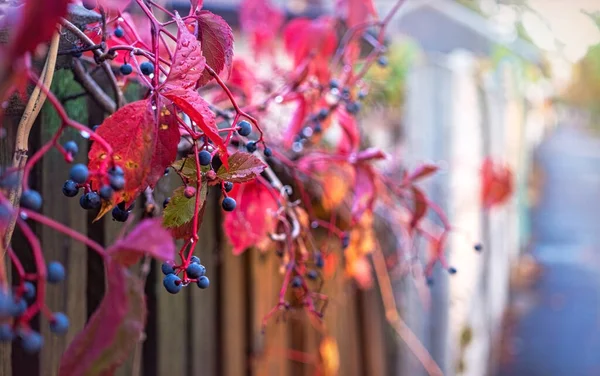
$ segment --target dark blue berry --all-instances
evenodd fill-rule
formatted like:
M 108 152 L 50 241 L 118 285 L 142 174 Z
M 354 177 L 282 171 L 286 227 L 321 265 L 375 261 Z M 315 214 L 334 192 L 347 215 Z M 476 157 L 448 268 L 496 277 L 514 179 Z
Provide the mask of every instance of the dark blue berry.
M 322 132 L 322 127 L 320 123 L 316 123 L 315 127 L 314 125 L 313 133 L 318 134 Z
M 359 112 L 360 108 L 360 104 L 356 102 L 350 102 L 346 104 L 346 111 L 351 114 L 355 114 Z
M 212 168 L 213 170 L 218 171 L 221 166 L 222 166 L 222 162 L 218 154 L 217 154 L 213 157 L 212 162 Z
M 21 346 L 26 352 L 31 354 L 39 352 L 42 347 L 44 342 L 42 336 L 38 333 L 34 331 L 29 331 L 20 334 L 21 340 Z
M 20 200 L 20 206 L 30 210 L 39 211 L 42 205 L 42 197 L 37 191 L 29 189 L 24 192 L 23 193 Z
M 479 243 L 474 245 L 474 250 L 478 252 L 482 251 L 483 248 L 482 244 Z
M 204 275 L 206 270 L 204 266 L 200 264 L 196 263 L 190 263 L 186 269 L 186 272 L 189 278 L 196 279 Z
M 272 155 L 272 150 L 270 148 L 266 147 L 263 152 L 265 157 L 271 157 Z
M 107 185 L 101 187 L 98 193 L 101 198 L 105 200 L 109 200 L 112 198 L 113 192 L 114 192 L 112 187 Z
M 115 206 L 112 211 L 111 213 L 114 220 L 120 222 L 126 222 L 128 218 L 129 214 L 129 212 L 125 210 L 123 210 L 117 206 Z
M 339 88 L 339 84 L 337 80 L 333 79 L 332 79 L 329 84 L 329 87 L 332 89 Z
M 169 293 L 174 294 L 178 293 L 181 290 L 182 286 L 181 280 L 177 275 L 173 274 L 169 274 L 165 276 L 163 280 L 163 284 L 165 288 Z
M 120 27 L 116 27 L 114 31 L 114 35 L 119 38 L 122 38 L 124 35 L 124 29 L 119 26 Z
M 11 313 L 13 317 L 18 317 L 24 314 L 27 309 L 27 303 L 25 299 L 17 298 L 16 297 L 13 303 L 13 308 Z
M 92 131 L 94 132 L 98 132 L 97 131 L 100 126 L 101 125 L 96 125 L 92 127 Z
M 15 170 L 11 170 L 13 171 L 2 171 L 2 174 L 0 174 L 0 188 L 11 189 L 15 188 L 19 183 L 19 176 L 17 171 Z
M 36 288 L 34 284 L 32 282 L 26 281 L 24 284 L 24 291 L 23 296 L 26 300 L 31 301 L 35 298 L 36 292 Z
M 433 278 L 431 277 L 427 277 L 426 280 L 427 285 L 429 286 L 433 286 L 434 282 Z
M 167 176 L 169 173 L 169 168 L 166 168 L 164 172 L 164 176 Z
M 10 342 L 14 340 L 15 336 L 14 330 L 13 329 L 11 325 L 6 323 L 0 325 L 0 342 Z
M 82 3 L 83 7 L 89 10 L 93 10 L 96 8 L 97 4 L 97 0 L 83 0 Z
M 324 266 L 324 259 L 321 253 L 319 252 L 317 253 L 315 253 L 315 266 L 319 268 L 323 268 Z
M 246 146 L 247 151 L 251 153 L 255 152 L 257 149 L 257 147 L 256 142 L 252 141 L 251 141 L 247 143 Z
M 348 247 L 350 243 L 350 237 L 348 233 L 344 233 L 344 235 L 342 237 L 342 248 L 344 249 Z
M 79 190 L 78 186 L 77 188 L 77 183 L 72 180 L 66 180 L 64 184 L 62 190 L 63 194 L 67 197 L 74 197 L 78 194 Z
M 234 210 L 236 206 L 236 202 L 233 198 L 229 197 L 225 197 L 222 203 L 222 206 L 223 210 L 228 211 L 230 211 L 229 212 Z
M 122 168 L 119 166 L 113 166 L 108 170 L 108 174 L 111 176 L 124 176 L 124 172 Z
M 326 109 L 321 109 L 318 114 L 317 116 L 318 120 L 322 120 L 321 121 L 326 119 L 329 113 L 330 112 Z
M 122 75 L 128 75 L 132 73 L 133 72 L 133 68 L 132 65 L 126 63 L 122 65 L 121 65 L 119 69 Z
M 50 322 L 49 328 L 52 332 L 56 334 L 64 334 L 68 331 L 69 325 L 69 319 L 64 313 L 60 312 L 55 312 Z
M 201 262 L 200 258 L 196 256 L 192 256 L 190 260 L 191 264 L 192 263 L 200 264 Z
M 364 91 L 360 91 L 358 94 L 358 98 L 359 100 L 363 100 L 366 96 L 368 94 Z
M 71 53 L 71 57 L 72 56 L 76 58 L 80 58 L 83 54 L 83 52 L 81 51 L 75 51 Z
M 175 272 L 175 270 L 172 262 L 164 262 L 161 266 L 161 270 L 164 275 L 174 274 Z
M 124 176 L 116 175 L 111 175 L 109 179 L 109 183 L 112 189 L 116 191 L 119 191 L 123 189 L 125 185 L 125 180 Z
M 72 141 L 67 141 L 63 146 L 66 152 L 74 156 L 78 153 L 78 146 L 75 141 L 70 140 Z
M 448 273 L 451 274 L 455 274 L 457 273 L 457 269 L 455 267 L 452 267 L 448 268 Z
M 170 201 L 170 197 L 167 197 L 163 202 L 163 208 L 166 208 Z
M 252 131 L 252 127 L 251 123 L 245 120 L 241 120 L 243 121 L 238 122 L 237 127 L 238 125 L 238 134 L 240 134 L 242 136 L 246 137 L 250 135 Z
M 142 73 L 142 74 L 147 75 L 154 73 L 154 65 L 150 62 L 142 62 L 140 65 L 140 69 Z
M 14 301 L 11 293 L 0 290 L 0 320 L 4 319 L 12 315 L 13 310 L 14 306 Z
M 345 98 L 349 98 L 350 96 L 350 92 L 349 88 L 345 87 L 347 88 L 343 88 L 342 92 L 342 96 Z
M 312 280 L 316 280 L 318 277 L 318 272 L 315 270 L 309 270 L 307 274 L 307 277 Z
M 70 170 L 70 171 L 69 175 L 70 179 L 77 183 L 82 184 L 86 182 L 88 178 L 89 174 L 89 172 L 87 166 L 83 164 L 75 164 Z
M 100 208 L 101 204 L 101 200 L 99 195 L 95 192 L 91 191 L 80 197 L 80 206 L 84 209 L 88 210 L 92 210 Z
M 210 284 L 210 280 L 206 276 L 202 276 L 198 279 L 197 284 L 197 286 L 202 289 L 204 289 L 208 288 Z
M 224 188 L 226 192 L 230 192 L 233 188 L 234 186 L 232 182 L 225 182 L 224 184 Z
M 206 150 L 203 150 L 199 152 L 198 156 L 200 165 L 204 166 L 208 166 L 211 163 L 212 157 L 211 153 Z
M 388 64 L 388 60 L 386 56 L 380 56 L 377 61 L 378 65 L 380 65 L 382 67 L 386 67 Z
M 11 218 L 12 212 L 11 208 L 6 204 L 2 203 L 0 203 L 0 226 Z
M 302 286 L 302 280 L 300 276 L 296 276 L 292 279 L 291 286 L 294 288 L 298 288 Z
M 58 283 L 64 280 L 66 276 L 66 273 L 64 267 L 61 263 L 56 261 L 53 261 L 47 264 L 47 281 L 50 283 Z

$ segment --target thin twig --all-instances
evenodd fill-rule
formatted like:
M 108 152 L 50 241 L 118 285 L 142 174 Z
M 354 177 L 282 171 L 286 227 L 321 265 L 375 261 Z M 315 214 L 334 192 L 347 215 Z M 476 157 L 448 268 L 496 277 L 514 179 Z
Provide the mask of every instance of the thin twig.
M 36 86 L 27 104 L 18 126 L 12 166 L 17 169 L 18 179 L 20 182 L 22 175 L 22 170 L 26 163 L 28 158 L 28 145 L 30 132 L 37 117 L 47 96 L 38 86 Z M 60 38 L 60 34 L 57 30 L 53 36 L 41 78 L 46 87 L 50 87 L 54 74 Z M 17 213 L 11 220 L 7 228 L 2 246 L 1 245 L 0 266 L 3 270 L 0 274 L 5 275 L 4 269 L 6 266 L 4 262 L 5 251 L 10 243 L 18 215 Z M 22 190 L 22 184 L 18 184 L 15 188 L 10 191 L 9 199 L 16 212 L 18 212 L 19 202 Z
M 103 61 L 99 63 L 105 72 L 108 78 L 112 88 L 115 96 L 116 108 L 122 107 L 125 102 L 122 91 L 120 89 L 115 76 L 110 65 L 107 61 Z M 74 34 L 84 43 L 89 47 L 96 45 L 93 41 L 75 25 L 69 21 L 63 18 L 60 23 L 68 30 Z M 94 49 L 93 52 L 95 57 L 99 58 L 104 53 L 99 49 Z
M 86 72 L 85 68 L 79 59 L 74 59 L 73 64 L 73 69 L 75 77 L 83 87 L 91 96 L 98 105 L 106 112 L 110 114 L 114 113 L 116 110 L 116 104 L 102 89 L 90 75 Z

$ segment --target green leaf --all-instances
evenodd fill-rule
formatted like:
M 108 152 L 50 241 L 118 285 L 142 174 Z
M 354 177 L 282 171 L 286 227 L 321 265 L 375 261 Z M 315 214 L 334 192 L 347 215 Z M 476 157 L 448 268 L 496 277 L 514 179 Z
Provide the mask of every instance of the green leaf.
M 192 158 L 186 158 L 179 160 L 175 161 L 172 165 L 173 168 L 178 171 L 185 176 L 192 182 L 197 181 L 195 160 Z
M 197 198 L 201 200 L 199 208 L 200 210 L 206 199 L 208 186 L 207 184 L 203 184 L 198 197 L 195 196 L 189 199 L 184 196 L 184 187 L 179 187 L 174 190 L 169 203 L 164 210 L 163 219 L 163 225 L 168 228 L 173 229 L 183 226 L 190 222 L 194 216 L 195 203 Z
M 236 183 L 247 182 L 253 180 L 264 171 L 267 166 L 258 158 L 250 153 L 241 152 L 237 152 L 229 156 L 228 160 L 229 162 L 229 169 L 227 170 L 224 165 L 220 167 L 217 173 L 217 177 L 223 180 Z

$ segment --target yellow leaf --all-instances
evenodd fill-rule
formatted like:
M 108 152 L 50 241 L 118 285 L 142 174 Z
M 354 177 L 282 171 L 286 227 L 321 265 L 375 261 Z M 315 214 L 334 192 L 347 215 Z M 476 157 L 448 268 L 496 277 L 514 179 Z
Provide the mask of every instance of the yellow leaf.
M 339 352 L 336 340 L 331 337 L 325 337 L 321 342 L 319 351 L 322 360 L 323 370 L 323 376 L 337 376 L 339 368 L 340 361 L 339 356 Z

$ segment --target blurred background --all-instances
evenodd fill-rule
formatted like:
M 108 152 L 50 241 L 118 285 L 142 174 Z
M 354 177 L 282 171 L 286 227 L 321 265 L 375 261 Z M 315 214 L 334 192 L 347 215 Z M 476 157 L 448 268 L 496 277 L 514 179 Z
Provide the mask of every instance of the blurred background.
M 407 0 L 387 30 L 388 67 L 374 67 L 368 75 L 373 84 L 360 119 L 370 141 L 410 168 L 429 161 L 443 166 L 442 172 L 424 183 L 424 190 L 446 211 L 456 231 L 448 238 L 448 261 L 458 272 L 453 275 L 437 268 L 429 281 L 420 280 L 404 270 L 392 273 L 394 293 L 402 319 L 426 347 L 445 375 L 484 376 L 600 376 L 600 159 L 600 0 Z M 328 342 L 301 317 L 290 316 L 271 322 L 263 333 L 261 320 L 277 302 L 279 264 L 276 256 L 252 250 L 234 257 L 217 224 L 221 219 L 214 197 L 206 212 L 209 219 L 202 228 L 203 263 L 211 272 L 212 288 L 201 294 L 186 292 L 173 297 L 163 293 L 159 267 L 153 265 L 146 289 L 149 311 L 145 342 L 115 375 L 257 375 L 306 376 L 335 369 L 340 376 L 426 375 L 422 365 L 388 323 L 378 287 L 363 291 L 334 273 L 323 292 L 333 297 L 325 317 Z M 50 245 L 48 256 L 63 261 L 70 272 L 65 287 L 49 287 L 49 305 L 69 313 L 74 329 L 81 328 L 102 297 L 103 275 L 102 263 L 93 252 L 40 228 L 41 241 Z M 38 358 L 27 355 L 17 348 L 0 348 L 0 352 L 12 358 L 12 375 L 54 375 L 59 357 L 72 336 L 51 339 Z M 101 243 L 115 237 L 121 229 L 109 220 L 94 223 L 73 203 L 65 209 L 59 201 L 47 210 L 63 213 L 59 219 Z M 204 8 L 223 16 L 235 31 L 235 56 L 252 58 L 249 40 L 239 27 L 239 0 L 204 0 Z M 285 11 L 287 19 L 336 13 L 336 0 L 270 0 Z M 46 194 L 60 195 L 64 167 L 48 157 L 34 182 Z M 87 108 L 84 99 L 67 110 L 83 112 L 89 126 L 102 122 L 103 112 Z M 397 0 L 374 0 L 380 16 L 386 15 Z M 190 0 L 170 0 L 169 6 L 187 14 Z M 0 162 L 11 159 L 10 149 L 0 146 Z M 50 135 L 39 131 L 34 146 Z M 40 122 L 48 124 L 56 121 L 43 116 Z

